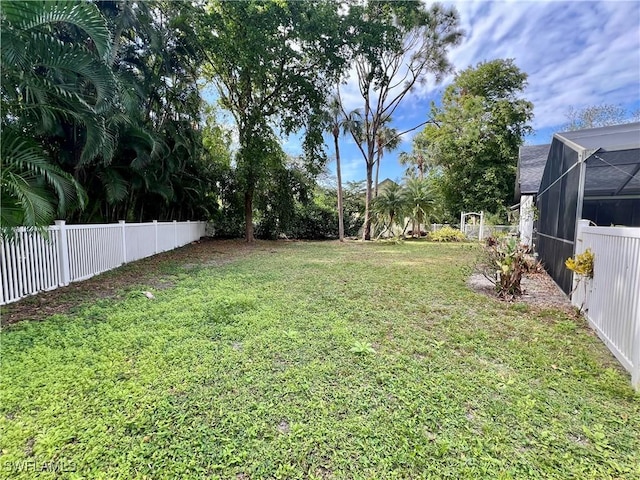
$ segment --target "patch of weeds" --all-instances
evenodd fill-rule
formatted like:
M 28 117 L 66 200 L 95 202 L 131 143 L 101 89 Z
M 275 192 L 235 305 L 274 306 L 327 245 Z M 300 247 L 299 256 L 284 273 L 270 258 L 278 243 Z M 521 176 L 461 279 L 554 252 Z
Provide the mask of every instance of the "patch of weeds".
M 289 340 L 294 341 L 296 341 L 300 339 L 300 333 L 296 330 L 287 330 L 283 332 L 283 336 Z
M 363 356 L 376 354 L 376 350 L 373 348 L 372 344 L 367 342 L 355 341 L 352 346 L 349 350 L 352 353 Z

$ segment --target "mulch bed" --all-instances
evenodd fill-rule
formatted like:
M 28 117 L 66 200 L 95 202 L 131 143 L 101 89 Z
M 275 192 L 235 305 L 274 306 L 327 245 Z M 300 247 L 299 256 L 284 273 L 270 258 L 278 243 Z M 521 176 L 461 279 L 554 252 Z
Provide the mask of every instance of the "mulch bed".
M 569 312 L 574 310 L 568 297 L 557 285 L 553 280 L 545 271 L 540 272 L 530 273 L 524 276 L 521 283 L 523 295 L 515 300 L 515 301 L 541 308 L 557 308 Z M 475 273 L 469 277 L 468 284 L 470 288 L 479 293 L 485 294 L 494 298 L 498 298 L 495 291 L 494 286 L 485 276 L 479 273 Z

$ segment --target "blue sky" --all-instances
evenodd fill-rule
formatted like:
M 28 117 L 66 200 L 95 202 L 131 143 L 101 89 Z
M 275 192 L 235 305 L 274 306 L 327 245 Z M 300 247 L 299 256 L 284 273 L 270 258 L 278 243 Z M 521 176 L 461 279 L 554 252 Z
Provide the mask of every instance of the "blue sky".
M 483 61 L 499 58 L 513 58 L 520 69 L 528 74 L 528 86 L 523 96 L 534 104 L 533 135 L 525 139 L 528 144 L 548 143 L 553 133 L 566 123 L 566 113 L 569 107 L 578 108 L 606 103 L 621 105 L 629 111 L 640 109 L 640 2 L 636 1 L 538 1 L 534 2 L 516 1 L 503 2 L 463 1 L 445 4 L 455 5 L 459 12 L 462 26 L 466 33 L 463 43 L 450 52 L 449 58 L 458 71 Z M 445 87 L 452 80 L 452 75 L 439 85 L 430 82 L 409 94 L 395 113 L 393 126 L 401 131 L 414 127 L 427 119 L 430 102 L 439 100 Z M 364 160 L 358 149 L 346 136 L 340 142 L 344 181 L 364 179 L 365 174 Z M 404 169 L 396 162 L 399 152 L 410 150 L 412 134 L 407 134 L 397 151 L 385 155 L 381 167 L 380 178 L 401 179 Z M 348 83 L 343 89 L 348 109 L 360 107 L 353 84 Z M 292 155 L 300 154 L 300 142 L 297 137 L 282 140 L 285 150 Z M 329 166 L 331 173 L 335 173 L 335 160 Z M 330 147 L 327 152 L 333 157 L 333 151 Z

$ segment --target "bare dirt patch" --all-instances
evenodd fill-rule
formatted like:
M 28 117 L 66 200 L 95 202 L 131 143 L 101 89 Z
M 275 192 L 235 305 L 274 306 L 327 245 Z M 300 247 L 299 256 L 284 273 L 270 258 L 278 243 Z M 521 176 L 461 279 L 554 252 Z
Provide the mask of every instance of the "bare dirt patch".
M 529 305 L 541 308 L 557 308 L 568 311 L 572 311 L 572 306 L 569 299 L 546 272 L 527 273 L 523 278 L 522 285 L 523 295 L 515 301 L 522 302 Z M 475 291 L 492 297 L 497 299 L 494 286 L 485 276 L 479 273 L 474 273 L 469 278 L 467 283 L 470 288 Z
M 120 297 L 128 290 L 142 285 L 155 290 L 164 290 L 176 286 L 171 276 L 176 270 L 213 267 L 224 265 L 256 252 L 269 253 L 285 247 L 293 242 L 279 241 L 259 241 L 249 244 L 241 240 L 217 240 L 204 238 L 199 241 L 180 248 L 131 263 L 80 282 L 76 282 L 49 292 L 42 292 L 2 307 L 0 318 L 2 327 L 25 319 L 42 320 L 54 314 L 68 313 L 83 304 L 99 299 Z

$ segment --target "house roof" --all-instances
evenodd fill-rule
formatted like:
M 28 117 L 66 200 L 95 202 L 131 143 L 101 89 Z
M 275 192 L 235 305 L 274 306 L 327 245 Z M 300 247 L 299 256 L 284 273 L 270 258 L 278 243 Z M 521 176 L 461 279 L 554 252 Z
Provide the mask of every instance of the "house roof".
M 378 190 L 380 191 L 386 188 L 390 185 L 392 184 L 397 186 L 397 183 L 390 179 L 391 178 L 387 178 L 376 185 L 378 186 Z
M 612 151 L 638 149 L 640 148 L 640 122 L 623 124 L 597 128 L 586 129 L 567 132 L 555 133 L 553 137 L 558 139 L 578 152 L 587 152 L 590 154 L 599 149 L 610 152 Z
M 529 195 L 537 193 L 541 182 L 550 147 L 550 144 L 541 145 L 521 146 L 519 150 L 518 165 L 516 181 L 516 199 L 519 199 L 520 195 Z
M 640 122 L 558 133 L 553 136 L 553 145 L 561 143 L 578 154 L 576 161 L 586 163 L 584 190 L 584 198 L 635 196 L 640 195 Z M 567 166 L 561 170 L 567 172 Z M 550 182 L 557 181 L 553 177 Z

